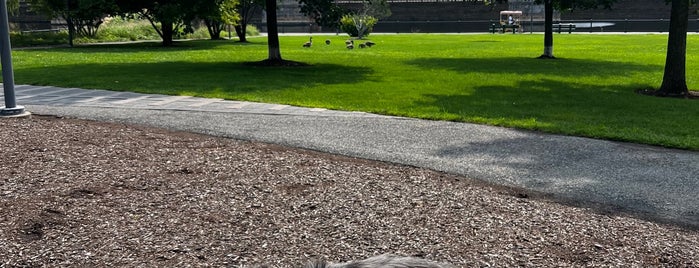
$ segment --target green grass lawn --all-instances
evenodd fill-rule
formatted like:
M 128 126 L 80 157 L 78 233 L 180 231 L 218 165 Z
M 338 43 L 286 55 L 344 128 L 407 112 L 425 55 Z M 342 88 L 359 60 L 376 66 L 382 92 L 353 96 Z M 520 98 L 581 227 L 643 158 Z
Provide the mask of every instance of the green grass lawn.
M 699 101 L 641 96 L 633 92 L 639 88 L 658 88 L 662 78 L 667 37 L 663 35 L 619 35 L 555 34 L 555 53 L 559 60 L 536 60 L 543 50 L 543 35 L 508 35 L 491 34 L 461 35 L 406 34 L 401 35 L 374 35 L 369 38 L 378 44 L 372 48 L 348 50 L 344 47 L 345 36 L 315 36 L 312 48 L 301 47 L 308 37 L 290 36 L 281 37 L 282 55 L 285 59 L 310 63 L 308 67 L 252 67 L 243 63 L 265 59 L 267 54 L 266 38 L 252 38 L 248 45 L 227 41 L 195 41 L 179 43 L 175 48 L 162 48 L 156 43 L 109 45 L 14 51 L 15 79 L 18 84 L 47 85 L 200 96 L 360 111 L 441 120 L 463 121 L 565 134 L 652 144 L 699 151 Z M 699 35 L 690 35 L 688 42 L 687 72 L 689 88 L 699 89 L 699 62 L 697 58 Z M 332 45 L 324 45 L 324 39 L 331 39 Z

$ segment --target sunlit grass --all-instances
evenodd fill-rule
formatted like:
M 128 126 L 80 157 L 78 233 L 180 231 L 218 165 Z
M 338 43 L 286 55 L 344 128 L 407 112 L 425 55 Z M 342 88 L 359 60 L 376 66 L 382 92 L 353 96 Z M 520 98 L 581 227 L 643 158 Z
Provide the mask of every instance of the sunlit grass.
M 636 89 L 658 87 L 662 80 L 666 35 L 611 35 L 563 34 L 555 36 L 555 60 L 534 59 L 543 51 L 542 35 L 450 35 L 409 34 L 405 35 L 374 35 L 370 37 L 377 45 L 370 48 L 349 50 L 344 47 L 345 36 L 315 36 L 312 48 L 302 48 L 308 36 L 286 36 L 281 38 L 282 56 L 286 59 L 312 64 L 306 67 L 252 67 L 244 63 L 267 58 L 265 38 L 252 38 L 248 45 L 227 41 L 202 41 L 178 43 L 175 48 L 161 48 L 158 43 L 92 46 L 14 52 L 16 83 L 135 91 L 149 93 L 180 94 L 361 111 L 439 120 L 463 121 L 565 134 L 627 141 L 699 150 L 699 101 L 648 97 L 635 94 Z M 690 88 L 699 89 L 697 56 L 699 36 L 689 35 L 687 73 Z M 325 45 L 325 39 L 331 40 L 331 45 Z

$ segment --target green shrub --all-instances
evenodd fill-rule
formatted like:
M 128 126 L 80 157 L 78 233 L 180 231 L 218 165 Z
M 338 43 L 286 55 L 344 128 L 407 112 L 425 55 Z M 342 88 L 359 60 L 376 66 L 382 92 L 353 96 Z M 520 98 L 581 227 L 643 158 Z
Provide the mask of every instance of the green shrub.
M 378 19 L 372 16 L 362 15 L 353 15 L 349 14 L 343 16 L 340 21 L 340 29 L 348 34 L 352 37 L 355 37 L 361 40 L 364 36 L 368 36 L 371 32 L 374 26 L 378 21 Z
M 208 31 L 206 27 L 199 27 L 195 29 L 193 33 L 189 34 L 186 35 L 186 38 L 189 39 L 210 39 L 210 36 Z
M 148 20 L 117 17 L 108 17 L 99 29 L 95 37 L 75 37 L 73 41 L 78 44 L 83 43 L 114 42 L 149 40 L 160 40 L 161 38 L 152 26 Z M 65 45 L 69 43 L 67 30 L 59 32 L 11 32 L 11 40 L 13 47 L 51 46 L 52 45 Z M 208 31 L 205 26 L 195 26 L 190 33 L 185 29 L 180 29 L 176 38 L 183 39 L 210 39 Z M 247 25 L 246 32 L 247 36 L 256 36 L 260 35 L 259 30 L 253 25 Z M 221 33 L 227 38 L 228 33 L 225 31 Z
M 246 28 L 246 36 L 258 36 L 260 35 L 260 31 L 259 30 L 256 26 L 249 24 L 248 24 Z
M 47 32 L 13 32 L 10 34 L 11 42 L 12 47 L 27 47 L 40 46 L 63 45 L 68 44 L 68 35 L 67 31 L 63 31 L 57 32 L 45 31 Z
M 246 36 L 259 36 L 260 34 L 259 30 L 256 26 L 249 24 L 248 24 L 246 28 Z M 227 27 L 225 30 L 221 32 L 220 37 L 222 39 L 228 39 L 229 37 L 229 30 Z M 236 37 L 237 35 L 233 26 L 231 26 L 230 31 L 230 37 Z
M 95 41 L 111 42 L 118 41 L 127 41 L 150 40 L 158 40 L 160 37 L 147 20 L 139 19 L 127 19 L 119 17 L 115 17 L 106 20 L 97 33 Z

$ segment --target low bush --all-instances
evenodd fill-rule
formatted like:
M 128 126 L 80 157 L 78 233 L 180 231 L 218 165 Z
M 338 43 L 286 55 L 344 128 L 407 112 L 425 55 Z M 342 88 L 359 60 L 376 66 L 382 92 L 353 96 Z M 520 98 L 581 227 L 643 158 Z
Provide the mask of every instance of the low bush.
M 67 31 L 43 31 L 39 32 L 12 32 L 10 35 L 12 47 L 25 47 L 46 46 L 61 45 L 68 44 L 68 35 Z
M 151 40 L 160 40 L 161 38 L 150 23 L 146 20 L 142 19 L 138 19 L 117 17 L 108 17 L 98 30 L 96 37 L 80 37 L 76 36 L 73 41 L 78 44 L 83 43 L 116 42 Z M 69 37 L 67 31 L 40 31 L 35 32 L 11 32 L 11 40 L 13 47 L 29 47 L 42 46 L 65 45 L 69 44 Z M 206 27 L 196 24 L 194 28 L 188 29 L 182 29 L 177 34 L 176 39 L 209 39 L 210 37 Z M 256 36 L 260 35 L 260 31 L 253 25 L 247 25 L 247 36 Z M 224 30 L 221 37 L 227 38 L 228 32 Z
M 374 17 L 365 15 L 353 15 L 345 15 L 341 18 L 340 23 L 340 29 L 352 37 L 357 37 L 355 38 L 361 39 L 365 36 L 369 35 L 373 29 L 374 25 L 378 22 L 378 19 Z
M 259 30 L 256 26 L 248 24 L 246 28 L 246 36 L 258 36 L 260 35 L 260 31 Z
M 221 32 L 220 37 L 222 39 L 226 39 L 238 37 L 232 25 L 231 28 L 227 28 L 223 31 Z M 261 35 L 259 30 L 256 26 L 248 24 L 246 28 L 246 36 L 250 37 L 251 36 L 257 36 Z
M 160 37 L 153 27 L 147 20 L 135 19 L 128 19 L 117 17 L 107 19 L 98 31 L 96 39 L 101 42 L 131 41 L 146 40 L 155 40 L 160 39 Z M 85 40 L 85 41 L 89 42 L 91 41 Z

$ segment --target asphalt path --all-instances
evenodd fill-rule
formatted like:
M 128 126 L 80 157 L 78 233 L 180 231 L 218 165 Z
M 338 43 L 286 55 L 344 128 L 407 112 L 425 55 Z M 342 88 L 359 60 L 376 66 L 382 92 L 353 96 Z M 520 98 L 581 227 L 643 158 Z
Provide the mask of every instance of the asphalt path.
M 548 134 L 464 123 L 422 120 L 378 115 L 358 112 L 348 112 L 280 105 L 173 96 L 20 85 L 16 87 L 18 103 L 34 114 L 53 115 L 94 120 L 145 125 L 244 140 L 259 141 L 355 157 L 421 167 L 442 171 L 501 185 L 523 188 L 534 193 L 540 193 L 556 200 L 581 206 L 594 208 L 607 213 L 627 213 L 637 217 L 699 230 L 699 152 L 688 151 L 618 142 Z

